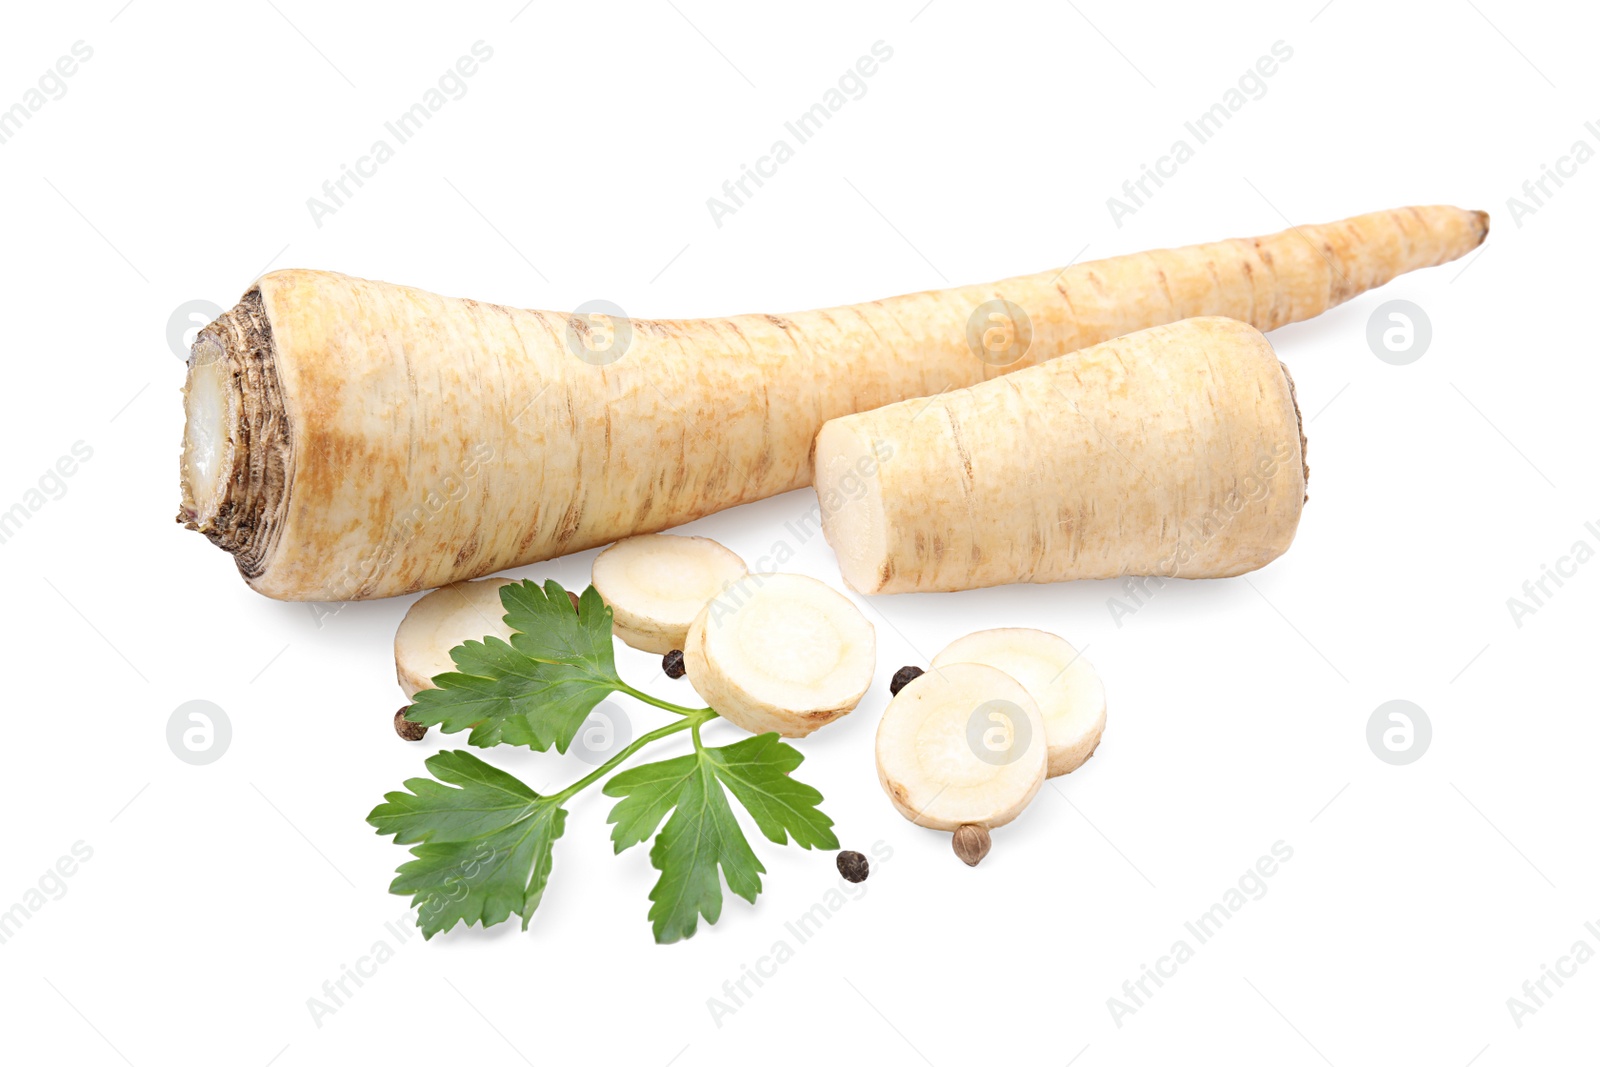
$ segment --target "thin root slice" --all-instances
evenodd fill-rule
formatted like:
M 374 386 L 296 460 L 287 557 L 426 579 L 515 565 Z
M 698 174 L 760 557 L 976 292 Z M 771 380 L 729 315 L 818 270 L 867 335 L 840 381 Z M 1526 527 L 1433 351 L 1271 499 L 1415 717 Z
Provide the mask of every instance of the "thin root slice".
M 776 732 L 786 737 L 802 737 L 853 710 L 870 685 L 875 668 L 875 634 L 871 625 L 849 599 L 820 581 L 794 574 L 750 574 L 738 580 L 707 604 L 691 626 L 684 648 L 688 678 L 695 689 L 722 717 L 754 733 Z
M 654 534 L 623 539 L 600 553 L 594 561 L 591 581 L 603 599 L 613 610 L 613 634 L 630 646 L 657 655 L 684 648 L 690 626 L 703 607 L 726 586 L 744 575 L 748 569 L 741 558 L 717 542 L 701 537 Z
M 1106 701 L 1103 683 L 1092 665 L 1068 642 L 1049 632 L 1025 628 L 1001 628 L 981 631 L 957 639 L 934 657 L 931 664 L 936 670 L 957 662 L 980 663 L 995 667 L 1019 681 L 1034 698 L 1043 717 L 1048 748 L 1048 776 L 1065 775 L 1083 764 L 1099 745 L 1106 721 Z
M 486 635 L 508 640 L 513 631 L 504 621 L 505 611 L 498 593 L 501 587 L 511 583 L 510 579 L 490 578 L 451 584 L 430 592 L 412 604 L 397 630 L 394 646 L 398 682 L 409 700 L 421 689 L 433 688 L 432 677 L 456 669 L 449 650 L 468 640 L 482 640 Z
M 1036 702 L 1019 681 L 993 667 L 974 663 L 955 663 L 928 671 L 905 686 L 886 708 L 876 736 L 876 756 L 880 783 L 899 812 L 916 825 L 953 832 L 967 824 L 993 829 L 1012 821 L 1028 804 L 1045 780 L 1048 762 L 1044 722 Z

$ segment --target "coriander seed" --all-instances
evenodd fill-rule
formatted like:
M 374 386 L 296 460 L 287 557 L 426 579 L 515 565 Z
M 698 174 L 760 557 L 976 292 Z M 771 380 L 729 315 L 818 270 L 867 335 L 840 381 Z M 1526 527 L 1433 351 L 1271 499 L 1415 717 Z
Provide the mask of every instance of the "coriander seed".
M 979 824 L 968 823 L 960 826 L 954 831 L 952 843 L 956 855 L 969 866 L 976 866 L 989 853 L 992 843 L 989 831 L 986 827 Z
M 399 737 L 407 741 L 421 741 L 428 731 L 428 726 L 411 721 L 406 718 L 406 707 L 402 707 L 395 714 L 393 721 L 394 728 Z

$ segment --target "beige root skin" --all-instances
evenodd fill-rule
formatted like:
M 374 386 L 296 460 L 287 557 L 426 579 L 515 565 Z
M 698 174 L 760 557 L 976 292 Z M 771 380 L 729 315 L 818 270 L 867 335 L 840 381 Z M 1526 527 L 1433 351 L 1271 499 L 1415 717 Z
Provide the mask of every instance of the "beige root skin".
M 406 594 L 679 525 L 715 511 L 803 486 L 810 480 L 809 450 L 822 423 L 839 416 L 977 383 L 1134 330 L 1195 315 L 1228 315 L 1267 329 L 1307 318 L 1404 272 L 1452 260 L 1477 246 L 1486 230 L 1485 215 L 1446 206 L 1387 211 L 1266 236 L 1126 256 L 995 282 L 811 312 L 692 321 L 631 320 L 631 343 L 618 360 L 600 366 L 571 354 L 567 335 L 589 333 L 590 324 L 561 313 L 516 310 L 328 273 L 289 269 L 264 276 L 242 305 L 208 329 L 225 351 L 240 398 L 231 437 L 239 451 L 214 508 L 204 508 L 191 464 L 182 518 L 231 552 L 253 589 L 281 600 L 345 600 Z M 1021 360 L 1001 368 L 977 359 L 967 341 L 968 322 L 980 305 L 1001 297 L 1024 309 L 1033 341 Z
M 949 591 L 1005 584 L 1124 576 L 1225 577 L 1257 569 L 1284 553 L 1293 539 L 1306 496 L 1299 416 L 1288 381 L 1268 342 L 1256 329 L 1231 319 L 1202 318 L 1141 331 L 997 381 L 831 421 L 819 432 L 815 461 L 823 528 L 849 586 L 863 593 Z M 867 478 L 857 475 L 860 456 L 873 449 L 887 456 Z

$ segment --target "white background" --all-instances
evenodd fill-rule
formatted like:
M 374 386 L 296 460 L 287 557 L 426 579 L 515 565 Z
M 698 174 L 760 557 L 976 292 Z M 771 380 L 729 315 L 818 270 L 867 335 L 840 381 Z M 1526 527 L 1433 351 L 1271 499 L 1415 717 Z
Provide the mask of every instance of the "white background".
M 1600 921 L 1600 868 L 1593 849 L 1597 563 L 1586 565 L 1518 628 L 1505 602 L 1600 522 L 1593 472 L 1595 232 L 1600 162 L 1584 166 L 1518 226 L 1507 199 L 1595 131 L 1594 21 L 1575 5 L 1345 0 L 1242 4 L 813 3 L 779 14 L 712 0 L 654 0 L 626 5 L 103 2 L 13 11 L 0 42 L 0 107 L 10 106 L 80 39 L 94 54 L 1 150 L 5 379 L 0 511 L 20 501 L 78 440 L 94 454 L 0 551 L 7 610 L 5 811 L 0 910 L 21 902 L 76 841 L 93 853 L 0 949 L 0 1050 L 13 1063 L 633 1062 L 1157 1063 L 1207 1056 L 1287 1064 L 1572 1062 L 1591 1053 L 1600 963 L 1586 964 L 1518 1027 L 1505 1003 Z M 226 307 L 268 266 L 321 267 L 515 305 L 561 309 L 603 297 L 642 317 L 778 312 L 1027 272 L 1118 252 L 1258 233 L 1416 202 L 1489 209 L 1494 229 L 1479 256 L 1411 276 L 1271 338 L 1296 376 L 1310 434 L 1311 498 L 1293 550 L 1248 578 L 1173 586 L 1117 627 L 1106 608 L 1113 582 L 857 600 L 878 628 L 879 678 L 857 712 L 800 745 L 845 847 L 893 849 L 856 897 L 719 1026 L 707 1005 L 837 884 L 831 856 L 756 841 L 767 890 L 688 942 L 660 948 L 649 937 L 647 850 L 611 856 L 601 796 L 578 799 L 534 924 L 413 939 L 318 1027 L 306 1004 L 406 911 L 385 889 L 404 853 L 362 821 L 442 740 L 397 741 L 389 643 L 406 601 L 355 604 L 330 619 L 250 593 L 224 555 L 175 524 L 182 365 L 166 339 L 173 310 L 195 299 Z M 969 630 L 1002 624 L 1045 627 L 1086 648 L 1110 691 L 1109 727 L 1096 759 L 1045 789 L 977 870 L 895 813 L 875 782 L 870 745 L 891 673 Z M 881 39 L 894 54 L 831 123 L 719 229 L 705 203 Z M 1159 193 L 1118 228 L 1105 203 L 1281 39 L 1294 57 Z M 345 205 L 316 225 L 305 203 L 481 39 L 494 58 Z M 1107 1005 L 1280 839 L 1294 857 L 1136 1013 L 1115 1021 Z M 180 763 L 164 740 L 169 714 L 191 698 L 217 702 L 233 722 L 232 747 L 209 767 Z M 754 559 L 809 506 L 807 490 L 692 525 Z M 1390 767 L 1367 748 L 1368 716 L 1395 697 L 1426 709 L 1434 741 L 1417 763 Z M 1396 297 L 1425 308 L 1434 336 L 1421 360 L 1392 367 L 1367 348 L 1368 316 Z M 581 770 L 569 757 L 493 752 L 537 789 Z M 621 652 L 622 673 L 664 696 L 693 700 L 641 653 Z M 583 585 L 592 552 L 516 572 Z M 821 538 L 802 544 L 796 569 L 839 582 Z M 640 731 L 659 723 L 651 708 L 628 705 Z

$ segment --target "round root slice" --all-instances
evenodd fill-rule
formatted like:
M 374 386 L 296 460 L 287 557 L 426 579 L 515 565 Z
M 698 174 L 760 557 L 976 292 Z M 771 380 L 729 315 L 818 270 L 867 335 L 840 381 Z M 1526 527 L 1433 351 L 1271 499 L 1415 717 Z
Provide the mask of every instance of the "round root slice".
M 886 708 L 876 736 L 876 757 L 880 783 L 901 815 L 920 826 L 952 832 L 965 825 L 994 828 L 1012 821 L 1028 804 L 1046 779 L 1047 755 L 1044 723 L 1036 702 L 1019 681 L 991 666 L 969 663 L 955 663 L 929 672 L 908 683 Z
M 1106 705 L 1103 683 L 1094 668 L 1070 643 L 1051 633 L 1029 628 L 1003 628 L 980 631 L 955 640 L 931 660 L 935 670 L 954 663 L 980 663 L 995 667 L 1022 683 L 1036 702 L 1043 717 L 1048 748 L 1048 776 L 1064 775 L 1082 765 L 1098 747 L 1105 725 Z
M 655 534 L 622 539 L 599 554 L 594 561 L 591 581 L 604 601 L 613 611 L 613 633 L 630 647 L 658 654 L 684 648 L 688 630 L 700 610 L 729 583 L 741 577 L 748 571 L 742 558 L 716 542 L 702 537 Z
M 433 687 L 431 679 L 439 674 L 456 670 L 449 650 L 467 640 L 480 640 L 489 635 L 508 640 L 513 631 L 504 621 L 505 610 L 499 595 L 500 588 L 513 582 L 509 579 L 492 578 L 446 585 L 425 595 L 411 606 L 397 630 L 394 646 L 398 681 L 409 700 L 420 690 Z
M 786 737 L 802 737 L 851 711 L 866 692 L 875 670 L 875 633 L 872 626 L 849 599 L 820 581 L 794 574 L 753 574 L 744 576 L 709 602 L 694 621 L 683 649 L 689 680 L 701 697 L 724 718 L 753 733 L 776 732 Z

